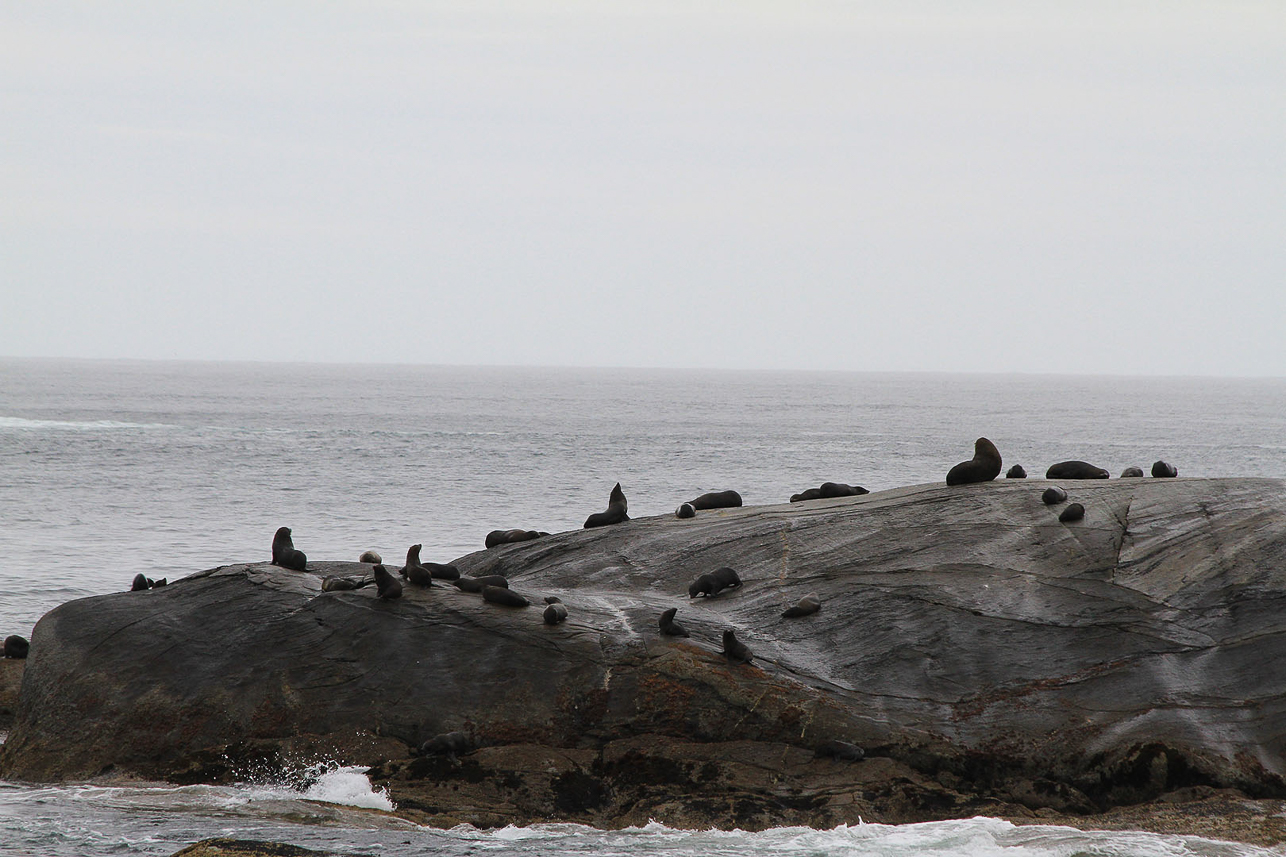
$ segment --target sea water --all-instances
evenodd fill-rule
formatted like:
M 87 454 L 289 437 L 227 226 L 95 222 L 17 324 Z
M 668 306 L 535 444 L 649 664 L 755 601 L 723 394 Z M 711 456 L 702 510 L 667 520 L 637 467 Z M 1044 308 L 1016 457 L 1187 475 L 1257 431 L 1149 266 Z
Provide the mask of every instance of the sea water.
M 516 527 L 554 531 L 578 528 L 620 481 L 634 518 L 672 513 L 678 504 L 708 490 L 737 489 L 749 505 L 785 502 L 792 493 L 832 480 L 881 489 L 939 480 L 984 434 L 997 444 L 1005 460 L 1039 477 L 1056 460 L 1085 459 L 1114 473 L 1164 458 L 1186 476 L 1286 476 L 1286 379 L 1212 379 L 245 364 L 0 359 L 0 634 L 29 634 L 41 615 L 66 600 L 128 589 L 135 573 L 172 579 L 225 563 L 266 560 L 275 528 L 290 525 L 296 545 L 314 559 L 354 560 L 367 548 L 400 565 L 410 544 L 423 543 L 422 558 L 442 563 L 480 548 L 488 530 Z M 1257 849 L 1184 838 L 1023 827 L 988 819 L 906 826 L 863 825 L 827 831 L 781 829 L 758 834 L 676 831 L 657 825 L 611 834 L 565 824 L 495 831 L 432 831 L 368 812 L 384 801 L 358 769 L 336 769 L 317 776 L 225 787 L 63 785 L 47 788 L 0 783 L 0 855 L 168 854 L 203 836 L 266 838 L 354 854 L 768 854 L 1251 854 Z

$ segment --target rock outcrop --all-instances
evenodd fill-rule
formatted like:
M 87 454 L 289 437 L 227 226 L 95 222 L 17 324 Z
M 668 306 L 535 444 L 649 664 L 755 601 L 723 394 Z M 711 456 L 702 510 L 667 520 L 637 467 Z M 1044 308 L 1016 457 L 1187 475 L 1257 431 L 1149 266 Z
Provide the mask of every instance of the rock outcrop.
M 502 574 L 534 604 L 553 594 L 568 608 L 567 622 L 545 625 L 539 608 L 502 607 L 448 586 L 409 588 L 398 602 L 379 601 L 372 588 L 322 593 L 322 576 L 367 573 L 359 563 L 310 562 L 306 573 L 251 563 L 204 571 L 159 589 L 81 599 L 53 610 L 36 626 L 16 721 L 0 760 L 0 776 L 32 780 L 78 779 L 108 771 L 181 781 L 234 778 L 245 764 L 300 752 L 366 764 L 408 815 L 437 823 L 501 824 L 558 818 L 610 826 L 655 818 L 676 824 L 771 825 L 918 820 L 1028 808 L 1078 814 L 1139 802 L 1179 788 L 1235 788 L 1253 796 L 1286 795 L 1286 531 L 1286 483 L 1248 478 L 1060 482 L 1087 514 L 1070 524 L 1040 500 L 1046 480 L 917 486 L 855 497 L 713 511 L 683 521 L 670 515 L 499 546 L 454 561 L 464 575 Z M 468 733 L 482 749 L 459 758 L 414 758 L 409 750 L 454 729 Z M 744 584 L 710 599 L 689 600 L 688 583 L 721 565 L 736 568 Z M 719 654 L 725 628 L 754 651 L 753 664 L 734 664 Z M 861 762 L 822 757 L 814 751 L 835 739 L 865 748 Z M 660 635 L 656 618 L 674 605 L 690 639 Z M 795 620 L 780 615 L 807 593 L 818 593 L 821 611 Z

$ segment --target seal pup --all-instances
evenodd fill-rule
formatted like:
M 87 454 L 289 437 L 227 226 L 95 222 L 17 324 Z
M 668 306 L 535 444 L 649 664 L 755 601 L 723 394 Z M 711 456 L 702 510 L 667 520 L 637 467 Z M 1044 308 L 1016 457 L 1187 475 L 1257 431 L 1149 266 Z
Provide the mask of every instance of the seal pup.
M 696 511 L 722 508 L 734 508 L 742 506 L 742 497 L 735 489 L 717 492 L 707 492 L 688 502 Z
M 481 590 L 483 600 L 492 603 L 513 607 L 528 607 L 530 602 L 524 596 L 505 587 L 490 585 L 484 585 Z
M 495 586 L 508 589 L 508 580 L 501 575 L 488 575 L 476 578 L 463 576 L 451 581 L 457 588 L 464 592 L 475 593 L 480 593 L 485 586 Z
M 1053 505 L 1067 501 L 1067 494 L 1065 490 L 1058 486 L 1052 486 L 1044 490 L 1041 496 L 1042 502 L 1047 505 Z
M 290 527 L 280 527 L 275 533 L 272 543 L 272 564 L 289 569 L 300 571 L 306 571 L 306 557 L 304 553 L 294 548 Z
M 1152 465 L 1151 472 L 1152 477 L 1157 478 L 1173 478 L 1178 476 L 1178 472 L 1176 467 L 1162 460 L 1158 460 Z
M 1107 470 L 1079 460 L 1070 460 L 1054 464 L 1046 472 L 1046 479 L 1107 479 L 1110 475 Z
M 373 564 L 378 564 L 382 563 L 382 558 L 379 553 L 373 550 L 366 550 L 359 556 L 359 562 Z
M 29 640 L 19 635 L 10 635 L 4 639 L 3 646 L 3 657 L 14 659 L 24 659 L 28 657 L 30 646 Z
M 693 518 L 696 514 L 696 510 L 692 504 L 685 502 L 678 507 L 675 513 L 676 517 L 682 519 Z
M 683 637 L 690 637 L 689 633 L 678 623 L 674 619 L 677 612 L 677 608 L 669 608 L 660 614 L 659 625 L 660 630 L 664 635 Z
M 754 658 L 751 652 L 745 644 L 737 640 L 732 630 L 724 630 L 722 635 L 723 649 L 722 654 L 731 661 L 741 663 L 749 663 Z
M 1071 503 L 1059 514 L 1059 521 L 1065 523 L 1073 522 L 1083 519 L 1086 511 L 1081 503 Z
M 816 758 L 832 758 L 842 761 L 861 761 L 865 755 L 864 749 L 854 744 L 838 740 L 830 740 L 818 746 L 814 753 Z
M 389 572 L 383 564 L 375 564 L 373 568 L 375 582 L 377 587 L 378 598 L 385 600 L 393 600 L 401 597 L 403 593 L 402 583 Z
M 549 534 L 545 532 L 519 529 L 508 529 L 506 530 L 494 530 L 487 534 L 484 540 L 484 547 L 488 549 L 503 544 L 515 543 L 527 541 Z
M 950 486 L 984 482 L 993 480 L 1001 473 L 1002 459 L 997 447 L 987 438 L 981 436 L 975 442 L 973 459 L 958 463 L 949 470 L 946 479 L 946 484 Z
M 411 583 L 424 587 L 432 587 L 432 574 L 420 561 L 421 544 L 414 544 L 408 549 L 406 563 L 399 571 L 400 575 Z
M 148 580 L 144 574 L 138 573 L 132 580 L 131 591 L 142 591 L 150 588 Z
M 783 618 L 796 618 L 810 615 L 819 611 L 821 604 L 819 597 L 816 593 L 810 593 L 800 599 L 797 604 L 787 609 L 781 614 Z
M 1005 474 L 1006 478 L 1019 479 L 1027 478 L 1027 474 L 1024 468 L 1020 465 L 1013 465 Z
M 1120 473 L 1120 478 L 1139 478 L 1144 476 L 1142 469 L 1136 466 L 1128 466 Z
M 620 523 L 629 520 L 627 512 L 627 500 L 618 481 L 611 491 L 607 508 L 604 512 L 591 514 L 584 523 L 584 528 L 591 528 Z
M 454 762 L 457 755 L 465 755 L 475 748 L 472 740 L 467 733 L 460 731 L 454 731 L 446 733 L 439 734 L 421 745 L 418 750 L 420 756 L 445 756 Z
M 556 625 L 566 620 L 568 616 L 567 607 L 560 602 L 553 603 L 548 603 L 543 612 L 543 622 L 548 625 Z M 510 590 L 502 590 L 507 592 Z

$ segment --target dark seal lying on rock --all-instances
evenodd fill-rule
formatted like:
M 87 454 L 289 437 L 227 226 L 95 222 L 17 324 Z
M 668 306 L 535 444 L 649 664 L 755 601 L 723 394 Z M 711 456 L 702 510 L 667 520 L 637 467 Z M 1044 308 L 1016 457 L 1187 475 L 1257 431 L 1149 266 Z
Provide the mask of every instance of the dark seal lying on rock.
M 1046 475 L 1046 479 L 1107 479 L 1110 475 L 1108 471 L 1081 460 L 1070 460 L 1057 463 L 1048 468 Z
M 463 575 L 451 582 L 462 591 L 472 593 L 481 593 L 486 586 L 494 586 L 504 588 L 508 588 L 508 580 L 500 575 L 487 575 L 476 578 Z
M 1059 518 L 1060 522 L 1066 523 L 1078 521 L 1084 518 L 1085 514 L 1085 507 L 1080 503 L 1071 503 L 1060 513 Z
M 603 512 L 593 514 L 588 517 L 584 524 L 584 528 L 593 528 L 620 523 L 629 520 L 627 513 L 627 500 L 618 481 L 610 493 L 607 509 Z
M 985 437 L 980 437 L 975 442 L 974 455 L 972 459 L 957 464 L 948 471 L 945 482 L 949 486 L 987 482 L 993 480 L 1000 474 L 1002 467 L 1001 455 L 995 445 Z
M 482 587 L 481 593 L 484 601 L 510 607 L 528 607 L 530 602 L 522 595 L 506 587 L 491 585 L 486 585 Z
M 742 582 L 736 571 L 729 567 L 722 567 L 713 572 L 700 575 L 688 588 L 690 599 L 701 595 L 713 597 L 726 588 L 734 588 L 740 586 Z
M 850 485 L 846 483 L 832 482 L 823 482 L 818 488 L 811 488 L 790 497 L 790 502 L 800 502 L 809 500 L 866 495 L 870 492 L 863 487 Z
M 1121 478 L 1136 478 L 1143 477 L 1144 474 L 1141 468 L 1136 466 L 1129 466 L 1122 471 L 1120 475 Z
M 540 531 L 517 529 L 508 529 L 504 530 L 494 530 L 488 533 L 484 541 L 485 548 L 492 548 L 504 544 L 519 543 L 532 540 L 548 534 Z
M 446 733 L 438 734 L 428 741 L 424 742 L 418 749 L 419 756 L 445 756 L 453 759 L 457 756 L 467 754 L 475 749 L 474 740 L 464 731 L 453 731 Z
M 1176 467 L 1162 460 L 1158 460 L 1152 466 L 1151 471 L 1151 475 L 1156 478 L 1173 478 L 1178 476 L 1178 472 Z
M 1020 465 L 1013 465 L 1006 473 L 1006 478 L 1020 479 L 1028 477 L 1024 468 Z
M 1066 501 L 1068 496 L 1066 490 L 1058 486 L 1052 486 L 1043 490 L 1041 498 L 1043 503 L 1047 505 L 1055 505 Z
M 29 641 L 25 638 L 19 635 L 10 635 L 5 638 L 3 642 L 3 657 L 14 659 L 25 659 L 28 655 L 30 647 Z
M 295 549 L 292 539 L 292 530 L 288 527 L 280 527 L 275 533 L 272 543 L 272 564 L 299 571 L 306 571 L 306 557 L 303 552 Z
M 675 514 L 677 518 L 684 519 L 689 519 L 695 517 L 696 513 L 696 510 L 691 503 L 686 503 L 686 502 L 677 507 Z
M 717 492 L 707 492 L 688 502 L 696 511 L 724 508 L 742 507 L 742 497 L 735 489 Z

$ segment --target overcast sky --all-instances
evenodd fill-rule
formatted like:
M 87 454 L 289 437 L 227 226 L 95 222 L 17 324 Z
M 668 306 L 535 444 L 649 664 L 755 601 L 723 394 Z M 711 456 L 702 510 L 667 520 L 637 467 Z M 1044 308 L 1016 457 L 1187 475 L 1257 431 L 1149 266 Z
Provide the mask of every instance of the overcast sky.
M 438 363 L 1286 376 L 1286 2 L 1075 2 L 521 2 L 14 2 L 0 2 L 0 355 Z

